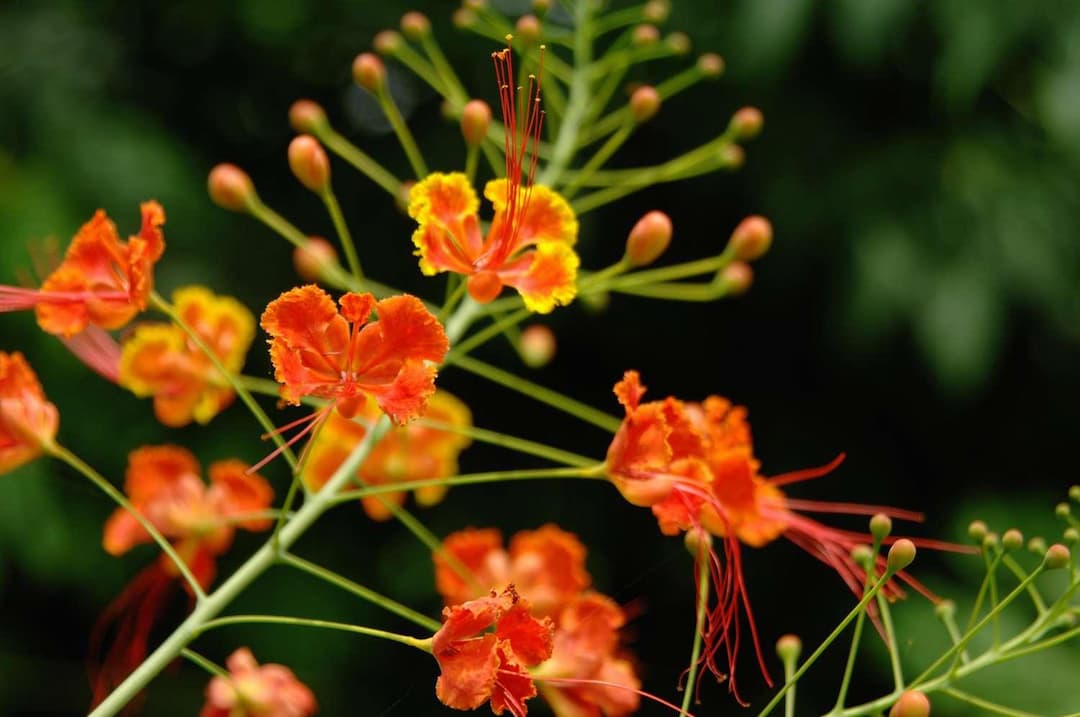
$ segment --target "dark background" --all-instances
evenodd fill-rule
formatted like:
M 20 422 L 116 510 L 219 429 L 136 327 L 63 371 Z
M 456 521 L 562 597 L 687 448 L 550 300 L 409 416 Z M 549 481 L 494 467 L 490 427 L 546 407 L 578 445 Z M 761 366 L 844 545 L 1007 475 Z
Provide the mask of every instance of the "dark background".
M 1080 6 L 1067 2 L 737 0 L 718 3 L 677 2 L 667 28 L 691 30 L 696 52 L 719 51 L 729 64 L 725 78 L 678 96 L 630 141 L 618 160 L 628 166 L 658 161 L 715 136 L 742 104 L 760 106 L 767 120 L 743 170 L 650 189 L 582 217 L 580 249 L 586 268 L 616 260 L 628 229 L 645 210 L 662 208 L 677 226 L 668 262 L 713 254 L 744 215 L 761 212 L 773 220 L 777 239 L 747 296 L 714 304 L 679 306 L 617 295 L 603 314 L 573 306 L 546 318 L 559 337 L 559 355 L 535 379 L 615 414 L 611 386 L 626 368 L 639 368 L 654 396 L 720 393 L 748 406 L 766 474 L 821 464 L 843 449 L 850 458 L 832 477 L 791 491 L 799 497 L 894 504 L 927 511 L 923 534 L 959 540 L 972 517 L 1053 537 L 1052 507 L 1077 478 L 1074 449 L 1080 409 L 1080 243 Z M 489 42 L 450 26 L 451 2 L 388 3 L 183 0 L 167 3 L 15 1 L 0 9 L 0 281 L 14 284 L 30 243 L 54 236 L 64 244 L 97 207 L 105 207 L 124 233 L 135 230 L 138 201 L 157 197 L 168 211 L 167 250 L 156 277 L 163 292 L 196 280 L 259 309 L 295 282 L 288 245 L 254 222 L 211 206 L 203 190 L 206 173 L 216 161 L 236 161 L 251 172 L 264 199 L 310 233 L 333 233 L 317 199 L 297 185 L 285 162 L 288 104 L 304 95 L 322 102 L 337 127 L 403 177 L 408 164 L 349 77 L 350 60 L 407 9 L 423 9 L 471 92 L 493 101 Z M 101 525 L 113 506 L 77 475 L 43 459 L 0 479 L 0 714 L 71 715 L 86 709 L 85 640 L 98 612 L 154 554 L 148 547 L 114 560 L 98 548 Z M 554 520 L 587 542 L 596 588 L 645 610 L 628 631 L 648 689 L 669 697 L 689 652 L 693 618 L 690 560 L 679 540 L 661 537 L 649 512 L 633 508 L 602 482 L 549 482 L 459 489 L 420 517 L 440 536 L 471 524 L 512 532 Z M 128 451 L 145 442 L 189 445 L 205 463 L 233 455 L 254 461 L 266 451 L 248 414 L 236 406 L 205 426 L 168 432 L 153 420 L 150 404 L 96 379 L 23 315 L 0 316 L 0 349 L 25 351 L 62 414 L 61 441 L 119 482 Z M 238 645 L 250 645 L 261 662 L 286 662 L 316 691 L 324 714 L 437 715 L 433 661 L 397 645 L 295 628 L 250 627 L 217 631 L 199 641 L 198 649 L 219 662 Z M 396 524 L 373 524 L 356 508 L 331 513 L 297 551 L 434 615 L 438 609 L 427 552 Z M 812 648 L 850 607 L 850 597 L 827 569 L 783 542 L 746 554 L 747 577 L 767 651 L 779 634 L 797 631 Z M 377 188 L 334 161 L 335 183 L 369 274 L 427 296 L 441 296 L 442 282 L 420 277 L 408 238 L 413 226 Z M 477 423 L 602 458 L 609 439 L 603 432 L 450 368 L 439 383 L 470 403 Z M 407 626 L 322 584 L 277 569 L 250 587 L 235 611 L 293 614 L 408 630 Z M 1076 696 L 1045 688 L 1080 675 L 1080 653 L 1072 647 L 989 672 L 967 688 L 1040 714 L 1078 709 Z M 460 168 L 461 137 L 439 117 L 437 96 L 392 65 L 392 81 L 431 166 Z M 193 715 L 200 706 L 206 675 L 187 663 L 153 683 L 146 714 Z M 941 650 L 945 639 L 925 601 L 911 600 L 898 609 L 902 652 L 918 665 Z M 937 591 L 963 601 L 981 576 L 977 560 L 922 556 L 917 571 Z M 838 646 L 800 688 L 800 715 L 831 706 L 845 649 Z M 884 651 L 873 639 L 852 694 L 868 699 L 887 691 Z M 478 445 L 463 455 L 462 471 L 524 467 L 530 460 Z M 721 686 L 706 685 L 704 714 L 740 713 Z M 693 59 L 642 66 L 629 79 L 658 82 Z M 741 685 L 757 706 L 767 697 L 746 650 Z M 244 534 L 219 566 L 227 572 L 262 539 Z M 480 355 L 510 367 L 517 361 L 505 343 L 495 342 Z M 246 370 L 267 376 L 269 363 L 257 340 Z M 966 707 L 939 697 L 934 714 L 972 714 Z M 280 464 L 265 471 L 282 492 L 287 478 Z

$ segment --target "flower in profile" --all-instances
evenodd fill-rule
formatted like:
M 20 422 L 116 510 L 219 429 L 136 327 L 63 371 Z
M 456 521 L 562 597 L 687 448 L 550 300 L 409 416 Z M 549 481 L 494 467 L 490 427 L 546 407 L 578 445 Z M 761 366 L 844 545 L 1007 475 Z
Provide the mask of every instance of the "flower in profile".
M 235 399 L 234 391 L 209 358 L 178 324 L 145 323 L 137 326 L 123 344 L 118 377 L 119 383 L 141 397 L 153 396 L 155 415 L 163 424 L 174 427 L 186 425 L 193 420 L 201 424 L 207 423 Z M 179 316 L 215 354 L 226 370 L 236 374 L 242 369 L 247 351 L 254 337 L 254 318 L 244 306 L 231 297 L 217 296 L 203 286 L 188 286 L 173 293 L 173 303 Z
M 148 201 L 141 204 L 142 223 L 139 233 L 124 243 L 113 223 L 101 209 L 78 231 L 59 266 L 46 278 L 39 290 L 0 286 L 0 312 L 34 308 L 39 326 L 48 333 L 69 337 L 84 331 L 88 326 L 110 329 L 120 328 L 145 308 L 153 286 L 152 268 L 164 252 L 164 239 L 161 227 L 165 220 L 164 210 L 156 201 Z
M 538 693 L 528 670 L 551 657 L 553 643 L 553 627 L 549 618 L 537 619 L 531 613 L 529 603 L 510 586 L 505 591 L 443 609 L 444 624 L 433 636 L 432 652 L 440 667 L 440 675 L 436 683 L 436 695 L 443 704 L 455 709 L 473 710 L 488 702 L 496 716 L 508 711 L 515 717 L 527 715 L 526 701 Z
M 866 572 L 850 555 L 855 545 L 872 543 L 871 535 L 829 527 L 803 515 L 799 511 L 869 515 L 880 513 L 905 520 L 922 521 L 922 514 L 881 506 L 799 500 L 785 496 L 781 486 L 826 475 L 842 462 L 842 455 L 826 466 L 768 478 L 760 475 L 760 464 L 754 454 L 746 409 L 714 395 L 699 403 L 685 403 L 670 396 L 662 401 L 642 402 L 645 390 L 636 371 L 628 371 L 613 390 L 627 413 L 609 449 L 606 462 L 609 477 L 622 494 L 635 505 L 650 506 L 664 534 L 705 531 L 721 538 L 721 554 L 716 553 L 711 540 L 698 540 L 698 560 L 708 560 L 716 603 L 706 623 L 702 661 L 717 677 L 730 676 L 729 688 L 739 699 L 733 674 L 739 639 L 740 613 L 745 610 L 761 671 L 769 682 L 742 573 L 740 543 L 757 548 L 783 536 L 835 570 L 854 593 L 861 596 Z M 903 570 L 895 576 L 932 600 L 937 600 L 931 592 Z M 898 598 L 905 593 L 894 579 L 882 589 L 888 598 Z M 929 540 L 915 539 L 916 545 L 949 550 L 955 546 Z M 727 676 L 716 665 L 717 652 L 723 647 L 728 661 Z M 884 572 L 884 558 L 879 556 L 878 573 Z
M 285 666 L 277 664 L 259 665 L 248 648 L 239 648 L 226 660 L 229 676 L 217 676 L 211 679 L 206 691 L 206 703 L 200 713 L 200 717 L 309 717 L 317 712 L 316 700 L 311 690 L 296 678 L 293 672 Z
M 272 522 L 263 515 L 272 502 L 273 490 L 261 476 L 248 474 L 248 464 L 238 460 L 217 461 L 209 466 L 209 486 L 201 480 L 199 463 L 188 450 L 173 445 L 141 447 L 130 454 L 124 487 L 134 509 L 139 511 L 174 547 L 201 586 L 206 589 L 214 578 L 216 557 L 229 549 L 237 527 L 256 532 L 268 529 Z M 107 631 L 113 629 L 114 639 L 100 666 L 91 670 L 95 704 L 142 661 L 151 629 L 168 601 L 179 570 L 167 555 L 161 554 L 158 560 L 138 574 L 100 617 L 91 637 L 91 655 L 99 653 Z M 137 545 L 153 540 L 132 513 L 118 508 L 105 523 L 103 545 L 108 553 L 118 557 Z
M 421 414 L 434 390 L 435 364 L 442 362 L 449 347 L 445 332 L 438 321 L 416 297 L 404 294 L 376 301 L 372 294 L 345 293 L 340 300 L 340 313 L 328 294 L 316 285 L 307 285 L 287 291 L 268 305 L 261 318 L 261 325 L 270 335 L 270 353 L 283 400 L 293 404 L 308 396 L 328 399 L 344 417 L 353 417 L 369 396 L 396 423 L 405 423 Z M 368 321 L 373 311 L 378 317 L 378 321 Z
M 472 425 L 471 413 L 464 403 L 446 391 L 438 390 L 431 396 L 424 416 L 426 420 L 391 428 L 375 445 L 357 471 L 358 480 L 365 485 L 388 485 L 396 483 L 437 479 L 457 475 L 458 455 L 472 441 L 460 433 L 435 427 L 432 423 L 442 423 L 451 428 L 466 428 Z M 367 429 L 362 421 L 346 419 L 335 412 L 329 416 L 314 438 L 308 452 L 302 476 L 307 486 L 316 490 L 323 486 L 366 434 Z M 388 504 L 401 505 L 407 496 L 403 490 L 364 497 L 361 501 L 364 511 L 374 520 L 386 520 L 393 516 Z M 446 485 L 429 485 L 413 489 L 417 502 L 425 506 L 434 505 L 442 499 L 447 489 Z M 358 410 L 357 418 L 369 423 L 377 419 L 380 410 L 374 399 L 366 399 Z
M 578 232 L 577 218 L 566 200 L 552 189 L 534 183 L 537 166 L 537 150 L 543 121 L 539 75 L 531 77 L 526 96 L 527 111 L 523 123 L 518 121 L 515 77 L 509 48 L 493 53 L 504 123 L 506 178 L 487 182 L 483 195 L 493 204 L 494 216 L 485 238 L 481 233 L 478 198 L 466 175 L 459 173 L 433 173 L 410 189 L 408 212 L 419 224 L 412 237 L 423 274 L 430 275 L 450 271 L 467 277 L 467 288 L 474 300 L 485 304 L 495 299 L 506 285 L 516 288 L 529 310 L 545 314 L 572 301 L 576 293 L 576 278 L 579 260 L 573 248 Z
M 59 426 L 59 416 L 55 405 L 48 401 L 34 371 L 20 352 L 8 353 L 0 351 L 0 476 L 11 471 L 41 455 L 44 448 L 52 444 Z

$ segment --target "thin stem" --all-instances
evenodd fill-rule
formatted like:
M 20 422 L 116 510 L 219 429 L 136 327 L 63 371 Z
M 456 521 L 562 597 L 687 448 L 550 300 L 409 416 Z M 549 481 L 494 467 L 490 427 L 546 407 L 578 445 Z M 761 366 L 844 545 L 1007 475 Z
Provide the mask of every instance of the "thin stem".
M 481 442 L 499 446 L 518 452 L 543 458 L 556 463 L 572 466 L 591 466 L 595 464 L 594 459 L 541 443 L 499 432 L 472 426 L 458 426 L 444 422 L 426 418 L 419 418 L 417 424 L 443 431 L 460 434 Z
M 489 326 L 475 333 L 454 347 L 447 355 L 445 359 L 446 363 L 454 363 L 457 358 L 462 357 L 481 345 L 504 332 L 507 328 L 515 326 L 532 315 L 531 311 L 523 308 L 516 312 L 497 319 Z
M 284 564 L 309 574 L 408 620 L 425 629 L 435 632 L 441 627 L 440 623 L 392 599 L 314 563 L 301 558 L 291 553 L 283 553 L 279 559 Z
M 889 654 L 895 691 L 903 691 L 904 681 L 902 667 L 897 645 L 896 633 L 891 617 L 891 611 L 884 595 L 879 593 L 876 599 L 885 635 L 886 648 Z
M 432 33 L 428 32 L 422 36 L 420 42 L 432 65 L 444 84 L 446 98 L 456 107 L 464 106 L 468 99 L 468 95 L 453 68 L 442 52 Z
M 387 640 L 410 646 L 430 653 L 431 638 L 418 638 L 373 628 L 338 622 L 287 616 L 267 615 L 234 615 L 206 621 L 194 634 L 193 638 L 213 629 L 240 624 L 278 624 L 343 631 Z
M 694 698 L 695 687 L 704 634 L 710 585 L 709 560 L 704 550 L 700 550 L 697 556 L 698 568 L 698 589 L 696 599 L 696 612 L 695 631 L 687 677 L 687 681 L 684 687 L 684 695 L 680 710 L 681 717 L 688 715 L 690 706 Z
M 630 136 L 637 124 L 632 117 L 620 126 L 573 177 L 566 185 L 561 192 L 565 198 L 570 199 L 582 185 L 586 181 L 615 153 Z
M 1041 651 L 1068 641 L 1075 637 L 1080 637 L 1080 627 L 1077 627 L 1058 634 L 1050 638 L 1033 643 L 1024 647 L 1011 650 L 1005 652 L 999 662 L 1003 662 Z
M 401 42 L 394 52 L 393 57 L 424 81 L 443 97 L 448 97 L 450 90 L 444 85 L 443 80 L 428 61 L 410 46 Z
M 611 12 L 597 19 L 594 26 L 593 31 L 597 37 L 620 28 L 640 23 L 644 21 L 643 9 L 644 5 L 639 5 L 626 8 Z
M 1012 717 L 1038 717 L 1038 715 L 1009 708 L 972 695 L 954 688 L 947 687 L 942 689 L 943 693 L 956 699 L 996 714 L 1006 715 Z
M 401 194 L 401 182 L 390 172 L 344 137 L 328 126 L 317 128 L 316 137 L 328 148 L 338 156 L 373 181 L 396 199 Z
M 785 717 L 795 717 L 795 713 L 797 694 L 797 685 L 792 681 L 795 677 L 794 673 L 797 660 L 797 656 L 795 659 L 784 659 L 784 665 L 785 683 L 792 682 L 792 686 L 785 697 Z
M 578 142 L 578 136 L 591 103 L 591 79 L 588 69 L 592 62 L 593 42 L 593 3 L 587 0 L 575 4 L 572 10 L 574 17 L 573 73 L 570 83 L 566 110 L 551 159 L 538 178 L 536 183 L 553 187 L 573 159 Z
M 853 632 L 852 640 L 836 702 L 832 712 L 837 712 L 843 709 L 853 673 L 854 667 L 861 641 L 861 637 L 866 615 L 865 610 L 857 616 Z M 864 587 L 864 596 L 871 589 L 873 572 L 867 571 Z
M 616 432 L 621 424 L 619 419 L 553 390 L 544 387 L 474 358 L 466 356 L 459 356 L 450 364 L 504 386 L 612 433 Z
M 944 612 L 939 615 L 954 646 L 961 641 L 961 636 L 955 619 L 955 615 L 951 612 Z M 960 652 L 960 660 L 966 664 L 970 659 L 966 650 Z
M 480 145 L 473 145 L 471 144 L 467 146 L 466 152 L 465 173 L 470 185 L 474 185 L 477 171 L 480 149 Z
M 330 215 L 345 254 L 347 262 L 357 284 L 362 286 L 363 280 L 363 273 L 360 261 L 350 232 L 341 210 L 340 205 L 328 182 L 325 192 L 320 193 Z
M 391 125 L 405 153 L 417 179 L 422 179 L 429 173 L 425 162 L 412 134 L 404 120 L 387 86 L 384 84 L 375 94 L 378 101 L 383 111 Z
M 181 575 L 187 583 L 198 601 L 202 601 L 206 596 L 201 586 L 184 561 L 176 552 L 172 545 L 148 519 L 130 502 L 128 498 L 92 467 L 66 448 L 56 443 L 44 447 L 50 455 L 73 468 L 89 480 L 117 504 L 132 515 L 174 564 Z
M 229 674 L 226 670 L 202 655 L 188 648 L 184 648 L 179 652 L 182 656 L 200 667 L 213 676 L 223 677 L 227 678 Z
M 291 468 L 295 470 L 297 463 L 295 456 L 266 414 L 243 384 L 237 379 L 236 375 L 225 367 L 216 353 L 191 326 L 186 323 L 173 306 L 154 290 L 150 295 L 150 302 L 152 306 L 163 313 L 184 331 L 192 341 L 210 360 L 216 369 L 225 379 L 267 434 L 269 434 Z
M 386 509 L 390 511 L 398 521 L 408 529 L 430 552 L 443 560 L 465 581 L 481 592 L 491 586 L 481 585 L 471 570 L 455 555 L 451 553 L 444 548 L 440 539 L 426 527 L 423 523 L 404 508 L 391 501 L 379 497 L 380 501 Z
M 989 581 L 989 592 L 991 609 L 995 608 L 998 602 L 998 591 L 996 570 L 999 562 L 1004 556 L 1004 551 L 1000 551 L 992 562 L 989 556 L 984 553 L 984 558 L 987 568 L 987 577 Z M 992 643 L 995 647 L 999 645 L 1001 636 L 999 619 L 995 616 L 992 622 Z
M 1039 615 L 1041 615 L 1046 612 L 1046 606 L 1036 585 L 1030 584 L 1028 592 L 1029 596 Z M 1009 569 L 1018 580 L 1023 580 L 1026 574 L 1018 563 L 1010 555 L 1004 555 L 1002 559 L 1003 564 Z

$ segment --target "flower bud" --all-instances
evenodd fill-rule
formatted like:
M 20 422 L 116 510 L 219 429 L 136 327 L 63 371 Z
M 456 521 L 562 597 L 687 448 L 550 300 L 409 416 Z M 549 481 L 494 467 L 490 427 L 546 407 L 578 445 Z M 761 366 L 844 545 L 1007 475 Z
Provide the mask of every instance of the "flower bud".
M 321 278 L 324 268 L 338 263 L 338 258 L 336 250 L 326 239 L 312 236 L 308 238 L 307 242 L 301 246 L 294 249 L 293 256 L 294 267 L 298 275 L 304 280 L 314 282 Z
M 999 546 L 1000 542 L 998 534 L 990 530 L 983 538 L 981 542 L 981 546 L 984 551 L 989 551 L 996 550 Z
M 300 135 L 293 139 L 288 148 L 288 160 L 290 168 L 299 181 L 310 190 L 317 193 L 325 192 L 329 187 L 330 179 L 330 166 L 328 156 L 323 148 L 313 136 L 306 135 Z
M 703 555 L 707 556 L 712 547 L 712 537 L 709 532 L 701 528 L 692 528 L 685 533 L 684 540 L 684 545 L 689 553 L 696 558 Z
M 469 101 L 464 107 L 460 121 L 461 131 L 466 143 L 470 147 L 479 147 L 487 136 L 492 119 L 492 111 L 489 105 L 483 100 L 475 99 Z
M 1045 540 L 1041 537 L 1037 536 L 1030 539 L 1027 544 L 1027 549 L 1032 553 L 1039 555 L 1045 554 L 1047 547 Z
M 476 13 L 473 10 L 466 7 L 461 7 L 452 14 L 452 22 L 454 26 L 460 29 L 466 29 L 472 27 L 475 23 L 477 19 Z
M 671 8 L 670 0 L 649 0 L 643 8 L 642 15 L 646 22 L 657 24 L 663 23 L 668 18 Z
M 1080 503 L 1080 485 L 1074 485 L 1070 487 L 1068 495 L 1073 500 Z
M 625 255 L 631 266 L 637 267 L 650 264 L 658 258 L 669 246 L 673 235 L 673 226 L 669 217 L 661 211 L 653 210 L 641 217 L 631 230 L 626 243 Z
M 208 189 L 209 195 L 213 202 L 226 209 L 239 212 L 247 212 L 258 198 L 252 181 L 249 175 L 234 164 L 223 163 L 215 166 L 211 171 L 208 177 Z
M 428 35 L 431 30 L 431 25 L 427 16 L 420 12 L 416 11 L 411 11 L 404 14 L 400 21 L 400 26 L 402 31 L 406 37 L 412 40 L 417 41 Z
M 944 619 L 954 617 L 956 610 L 956 606 L 954 601 L 947 599 L 943 599 L 934 608 L 935 613 L 939 618 Z
M 637 88 L 632 94 L 630 100 L 630 108 L 634 121 L 639 123 L 644 122 L 651 118 L 659 111 L 661 104 L 661 98 L 655 87 L 647 85 Z
M 887 559 L 887 567 L 888 571 L 893 573 L 901 571 L 913 562 L 916 554 L 916 548 L 914 544 L 911 540 L 905 538 L 901 538 L 894 543 L 889 549 Z
M 472 10 L 479 10 L 488 6 L 486 0 L 463 0 L 463 7 Z
M 503 283 L 497 274 L 491 271 L 482 271 L 468 276 L 467 283 L 467 290 L 471 297 L 477 302 L 481 304 L 489 303 L 499 296 L 503 288 Z
M 728 247 L 736 258 L 743 261 L 753 261 L 759 258 L 767 252 L 771 245 L 773 234 L 771 223 L 765 217 L 753 215 L 742 220 L 733 232 L 729 240 Z
M 1045 556 L 1045 564 L 1048 569 L 1060 569 L 1065 567 L 1069 564 L 1071 556 L 1069 550 L 1065 545 L 1059 544 L 1053 544 L 1047 550 Z
M 365 52 L 358 55 L 354 60 L 352 67 L 352 72 L 355 83 L 372 93 L 378 93 L 386 84 L 386 67 L 379 57 L 374 54 Z
M 983 539 L 986 535 L 988 530 L 987 524 L 981 520 L 975 520 L 970 523 L 968 529 L 968 535 L 977 543 L 981 543 Z
M 798 660 L 801 652 L 802 646 L 801 640 L 798 636 L 791 634 L 787 634 L 782 636 L 777 640 L 776 647 L 777 654 L 784 663 L 793 663 Z
M 749 264 L 741 261 L 734 261 L 719 272 L 718 277 L 720 282 L 725 288 L 728 295 L 740 295 L 748 291 L 753 282 L 753 271 Z
M 1063 539 L 1066 544 L 1071 545 L 1076 545 L 1080 540 L 1080 531 L 1073 527 L 1069 527 L 1063 531 Z
M 872 566 L 874 558 L 874 553 L 870 546 L 863 544 L 856 544 L 851 550 L 850 556 L 855 563 L 864 569 L 868 569 Z
M 1022 532 L 1017 529 L 1009 529 L 1002 535 L 1002 544 L 1005 549 L 1009 551 L 1013 551 L 1021 549 L 1024 544 L 1024 540 Z
M 540 39 L 542 32 L 542 26 L 538 18 L 534 15 L 523 15 L 517 22 L 515 28 L 515 37 L 519 39 L 524 43 L 530 45 L 536 43 Z
M 538 14 L 544 14 L 550 10 L 552 2 L 551 0 L 533 0 L 532 5 L 534 11 Z
M 893 527 L 891 518 L 883 513 L 878 513 L 873 516 L 869 522 L 870 533 L 876 540 L 880 541 L 889 535 Z
M 682 32 L 672 32 L 665 38 L 665 42 L 671 51 L 678 55 L 684 55 L 689 53 L 692 47 L 692 44 L 689 36 Z
M 1064 519 L 1068 517 L 1071 513 L 1071 509 L 1069 504 L 1065 502 L 1060 502 L 1055 508 L 1055 515 L 1059 518 Z
M 522 359 L 526 365 L 532 368 L 539 368 L 549 363 L 554 357 L 556 350 L 556 336 L 548 326 L 541 324 L 533 324 L 522 330 L 520 338 L 520 352 Z
M 745 162 L 745 152 L 742 147 L 736 144 L 726 144 L 720 148 L 719 155 L 720 165 L 725 168 L 734 169 L 740 168 Z
M 754 138 L 761 132 L 763 125 L 763 116 L 760 110 L 754 107 L 747 107 L 741 108 L 735 112 L 730 121 L 730 128 L 737 140 L 746 140 Z
M 327 118 L 324 110 L 318 103 L 307 99 L 301 99 L 292 104 L 289 111 L 289 118 L 290 126 L 298 133 L 314 134 L 327 125 Z
M 889 717 L 929 717 L 931 708 L 930 702 L 924 693 L 914 690 L 909 690 L 903 693 L 891 709 L 889 713 Z
M 656 26 L 649 24 L 641 24 L 634 28 L 632 36 L 632 42 L 634 46 L 641 47 L 650 46 L 656 44 L 660 38 L 660 33 Z
M 400 33 L 393 30 L 385 30 L 377 33 L 373 39 L 373 46 L 377 53 L 384 56 L 392 56 L 398 52 L 402 46 L 404 41 Z M 354 78 L 355 76 L 355 64 L 354 66 Z
M 705 53 L 700 56 L 697 64 L 699 69 L 705 77 L 712 78 L 716 78 L 722 75 L 725 68 L 725 64 L 723 58 L 719 55 L 715 53 Z

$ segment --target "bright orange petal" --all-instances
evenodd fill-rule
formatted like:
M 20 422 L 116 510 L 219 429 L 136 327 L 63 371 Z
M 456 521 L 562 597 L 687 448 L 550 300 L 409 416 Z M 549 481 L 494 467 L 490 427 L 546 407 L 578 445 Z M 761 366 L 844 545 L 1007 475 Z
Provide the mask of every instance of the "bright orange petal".
M 567 305 L 575 298 L 577 290 L 577 272 L 580 261 L 574 250 L 567 244 L 549 242 L 538 245 L 535 250 L 499 270 L 498 275 L 504 284 L 514 287 L 520 293 L 527 309 L 539 313 L 549 313 L 558 305 Z
M 262 477 L 257 474 L 248 474 L 249 464 L 236 459 L 213 462 L 208 469 L 211 486 L 208 499 L 216 504 L 221 515 L 231 517 L 266 511 L 272 503 L 274 492 L 269 483 Z M 267 519 L 239 521 L 236 525 L 252 531 L 260 531 L 268 529 L 273 521 Z
M 474 576 L 475 585 L 458 574 L 439 553 L 433 554 L 436 588 L 446 605 L 456 605 L 485 594 L 489 590 L 501 590 L 510 580 L 508 557 L 502 546 L 502 537 L 497 529 L 470 529 L 454 532 L 443 541 L 443 549 L 455 558 Z
M 538 615 L 555 616 L 563 606 L 589 585 L 590 577 L 585 568 L 586 549 L 574 534 L 562 530 L 553 524 L 548 524 L 535 531 L 521 531 L 514 536 L 510 544 L 511 570 L 513 582 L 519 593 L 528 599 L 533 606 L 533 612 Z
M 576 241 L 579 226 L 575 215 L 566 199 L 552 189 L 542 185 L 533 185 L 530 191 L 529 202 L 523 215 L 516 220 L 518 224 L 515 246 L 511 248 L 511 253 L 528 245 L 552 242 L 572 246 Z M 495 210 L 495 217 L 492 223 L 492 234 L 500 230 L 508 206 L 506 179 L 497 179 L 488 182 L 484 189 L 484 196 L 492 203 Z
M 482 241 L 480 236 L 477 215 L 479 201 L 466 176 L 460 173 L 433 173 L 412 187 L 409 193 L 409 213 L 420 225 L 412 236 L 423 274 L 431 275 L 444 270 L 468 274 L 473 270 L 472 262 L 480 252 Z
M 10 471 L 42 454 L 42 445 L 50 443 L 54 440 L 59 424 L 58 410 L 47 399 L 36 375 L 20 352 L 10 353 L 0 352 L 0 475 Z

